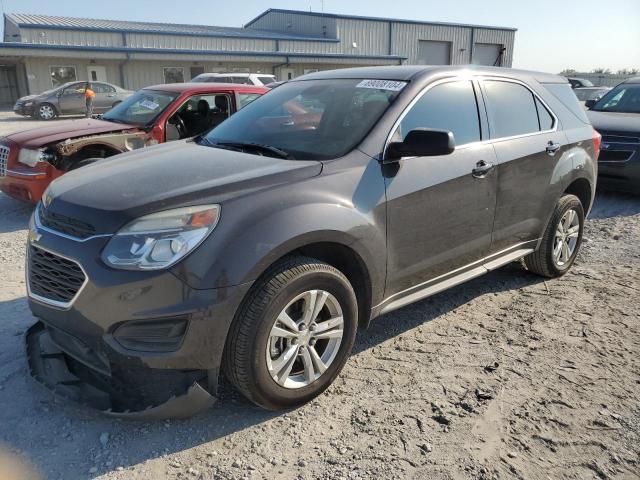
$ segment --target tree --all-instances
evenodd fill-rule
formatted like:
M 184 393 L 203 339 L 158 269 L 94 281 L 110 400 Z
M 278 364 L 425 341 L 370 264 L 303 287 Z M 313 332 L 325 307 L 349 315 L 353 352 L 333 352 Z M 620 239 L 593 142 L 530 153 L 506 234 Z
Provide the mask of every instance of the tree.
M 564 70 L 560 72 L 560 75 L 567 76 L 571 75 L 575 75 L 577 72 L 575 69 L 569 68 L 568 69 L 564 69 Z
M 610 69 L 608 68 L 603 68 L 599 67 L 592 70 L 591 73 L 602 74 L 610 74 L 612 73 Z
M 628 69 L 624 68 L 626 69 L 621 69 L 616 72 L 619 75 L 627 75 L 631 76 L 636 75 L 640 73 L 640 70 L 636 68 Z

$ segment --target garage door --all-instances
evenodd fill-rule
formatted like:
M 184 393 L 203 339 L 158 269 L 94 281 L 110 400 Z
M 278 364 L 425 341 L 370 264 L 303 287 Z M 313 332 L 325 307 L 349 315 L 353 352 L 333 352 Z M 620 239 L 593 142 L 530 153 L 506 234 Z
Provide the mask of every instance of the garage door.
M 480 43 L 476 43 L 474 50 L 474 59 L 473 63 L 478 65 L 493 66 L 499 56 L 502 45 L 496 44 Z
M 418 53 L 418 63 L 428 65 L 449 65 L 451 62 L 451 42 L 439 41 L 433 41 L 419 40 Z

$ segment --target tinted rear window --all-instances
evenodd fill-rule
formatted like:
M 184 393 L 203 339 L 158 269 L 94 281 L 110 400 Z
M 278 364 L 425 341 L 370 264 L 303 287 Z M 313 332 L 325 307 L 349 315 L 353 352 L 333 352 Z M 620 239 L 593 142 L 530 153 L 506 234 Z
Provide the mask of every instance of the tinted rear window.
M 536 106 L 532 92 L 522 85 L 515 83 L 502 81 L 486 80 L 484 84 L 487 95 L 488 111 L 491 123 L 491 138 L 501 138 L 538 132 L 540 128 Z
M 574 92 L 569 84 L 544 84 L 545 88 L 550 92 L 581 121 L 587 124 L 590 123 L 587 117 L 584 109 L 579 102 Z

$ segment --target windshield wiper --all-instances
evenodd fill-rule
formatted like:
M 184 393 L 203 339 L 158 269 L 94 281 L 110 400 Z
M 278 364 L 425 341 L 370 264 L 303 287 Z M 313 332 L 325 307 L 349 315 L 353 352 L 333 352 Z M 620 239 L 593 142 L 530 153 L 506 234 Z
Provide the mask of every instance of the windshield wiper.
M 115 123 L 124 124 L 129 124 L 128 122 L 118 119 L 112 118 L 108 118 L 103 116 L 99 119 Z
M 269 153 L 279 158 L 286 159 L 292 159 L 291 155 L 287 152 L 279 148 L 269 145 L 250 142 L 219 142 L 213 143 L 209 142 L 212 146 L 216 146 L 227 147 L 243 151 L 247 149 L 251 149 Z

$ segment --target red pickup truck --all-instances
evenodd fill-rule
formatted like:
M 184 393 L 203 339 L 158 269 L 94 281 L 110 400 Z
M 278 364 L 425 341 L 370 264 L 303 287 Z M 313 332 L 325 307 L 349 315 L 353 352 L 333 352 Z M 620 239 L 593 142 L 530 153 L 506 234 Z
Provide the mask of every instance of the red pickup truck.
M 0 139 L 0 189 L 9 196 L 36 204 L 51 181 L 67 172 L 102 158 L 164 142 L 196 136 L 216 126 L 238 110 L 268 91 L 265 87 L 246 85 L 199 83 L 183 83 L 151 86 L 140 90 L 101 116 L 89 119 L 60 121 L 42 127 L 11 134 Z

